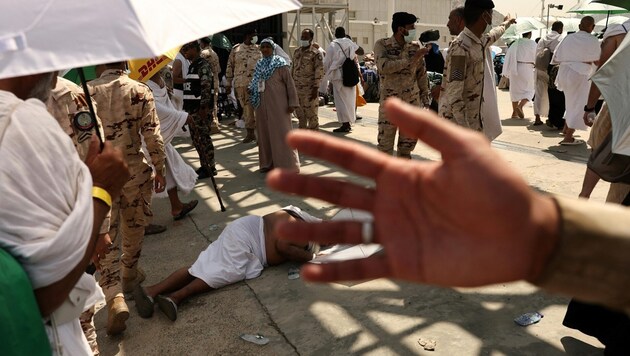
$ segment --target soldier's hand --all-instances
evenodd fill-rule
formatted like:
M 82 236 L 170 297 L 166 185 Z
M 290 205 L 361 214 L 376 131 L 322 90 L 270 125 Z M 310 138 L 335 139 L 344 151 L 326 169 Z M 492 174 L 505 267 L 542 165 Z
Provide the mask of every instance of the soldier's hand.
M 226 85 L 228 86 L 225 86 L 226 93 L 229 95 L 230 95 L 232 91 L 232 87 L 230 85 Z
M 512 24 L 516 24 L 517 23 L 516 18 L 511 17 L 510 13 L 509 15 L 508 13 L 504 18 L 504 23 Z
M 295 110 L 295 108 L 293 107 L 289 107 L 288 110 L 288 114 L 292 114 Z
M 89 169 L 93 180 L 93 185 L 105 189 L 113 198 L 119 196 L 122 188 L 127 182 L 130 176 L 127 164 L 120 149 L 114 148 L 111 142 L 104 142 L 102 151 L 99 152 L 100 148 L 100 143 L 96 136 L 93 134 L 85 162 Z
M 313 88 L 311 92 L 311 94 L 309 98 L 311 100 L 315 100 L 319 97 L 318 88 Z
M 93 254 L 92 261 L 98 270 L 100 270 L 100 260 L 104 258 L 109 251 L 112 244 L 110 235 L 106 233 L 107 234 L 101 234 L 97 240 L 96 246 Z
M 154 189 L 156 193 L 160 193 L 164 191 L 166 187 L 166 182 L 165 177 L 161 174 L 156 174 L 154 181 Z
M 413 62 L 418 62 L 424 58 L 429 52 L 429 49 L 425 47 L 422 47 L 417 51 L 412 59 Z

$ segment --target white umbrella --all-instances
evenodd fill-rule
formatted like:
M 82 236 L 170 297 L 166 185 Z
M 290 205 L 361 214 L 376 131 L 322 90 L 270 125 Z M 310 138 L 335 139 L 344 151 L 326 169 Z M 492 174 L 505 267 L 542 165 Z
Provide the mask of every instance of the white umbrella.
M 611 16 L 611 17 L 607 19 L 603 19 L 597 22 L 596 25 L 598 27 L 606 27 L 606 26 L 622 24 L 629 20 L 630 18 L 629 18 L 625 16 Z
M 626 13 L 629 11 L 627 9 L 615 6 L 600 3 L 590 2 L 590 3 L 583 5 L 578 4 L 567 12 L 573 13 L 577 13 L 585 15 L 600 14 L 607 14 L 607 19 L 610 18 L 610 15 Z M 606 24 L 603 26 L 607 26 L 607 22 Z
M 170 49 L 199 38 L 273 15 L 301 8 L 299 0 L 231 0 L 227 1 L 211 0 L 12 0 L 4 0 L 0 16 L 0 79 L 69 68 L 140 58 L 154 57 L 166 52 Z
M 630 35 L 626 37 L 620 46 L 610 59 L 604 64 L 592 78 L 593 82 L 597 85 L 608 105 L 610 111 L 612 122 L 612 149 L 613 153 L 630 156 L 630 100 L 628 100 L 628 93 L 630 93 Z
M 579 25 L 581 21 L 581 18 L 562 18 L 564 19 L 559 19 L 557 20 L 562 22 L 564 26 L 563 29 L 563 33 L 566 34 L 570 32 L 578 32 L 579 30 Z

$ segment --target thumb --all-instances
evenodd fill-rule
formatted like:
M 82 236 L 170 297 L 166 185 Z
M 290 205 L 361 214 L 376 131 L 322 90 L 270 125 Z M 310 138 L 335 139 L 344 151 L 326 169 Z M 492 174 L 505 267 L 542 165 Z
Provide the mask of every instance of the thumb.
M 86 157 L 85 162 L 88 165 L 93 161 L 100 152 L 100 142 L 96 135 L 94 134 L 93 134 L 90 139 L 90 143 Z

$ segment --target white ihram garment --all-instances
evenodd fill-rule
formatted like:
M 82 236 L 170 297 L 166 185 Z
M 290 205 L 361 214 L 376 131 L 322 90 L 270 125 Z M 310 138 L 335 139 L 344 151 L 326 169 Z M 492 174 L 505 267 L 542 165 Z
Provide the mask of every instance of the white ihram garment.
M 349 39 L 344 38 L 342 39 L 335 39 L 329 46 L 326 52 L 326 56 L 324 59 L 324 70 L 326 74 L 326 78 L 331 82 L 333 86 L 335 107 L 337 111 L 337 115 L 339 123 L 354 123 L 356 120 L 356 91 L 355 87 L 347 87 L 343 85 L 342 66 L 344 62 L 347 58 L 354 60 L 359 46 Z
M 0 181 L 0 245 L 18 260 L 29 276 L 34 289 L 51 285 L 67 276 L 83 257 L 90 239 L 93 225 L 92 180 L 88 169 L 80 159 L 70 138 L 63 131 L 41 101 L 33 99 L 23 101 L 7 91 L 0 91 Z M 50 324 L 46 328 L 54 352 L 69 355 L 91 355 L 91 350 L 79 324 L 80 313 L 104 298 L 93 277 L 84 274 L 71 292 L 72 302 L 67 299 L 62 307 L 70 306 L 71 312 L 62 314 L 58 308 L 54 313 Z
M 482 105 L 483 129 L 483 133 L 491 142 L 502 134 L 502 126 L 498 106 L 498 102 L 496 90 L 496 81 L 493 62 L 491 54 L 491 49 L 487 47 L 485 57 L 484 82 L 483 100 Z
M 165 144 L 166 164 L 166 191 L 176 188 L 184 194 L 188 194 L 193 190 L 197 180 L 197 175 L 193 168 L 186 163 L 171 143 L 174 137 L 180 133 L 182 127 L 186 122 L 188 115 L 185 111 L 176 110 L 167 93 L 166 87 L 162 88 L 150 79 L 147 84 L 152 91 L 154 96 L 157 115 L 160 121 L 160 130 Z M 159 197 L 166 197 L 166 192 L 156 195 Z
M 570 129 L 582 130 L 586 130 L 587 128 L 583 121 L 583 108 L 587 101 L 590 88 L 590 83 L 589 79 L 595 71 L 596 67 L 593 62 L 598 61 L 601 53 L 600 45 L 598 39 L 587 32 L 581 31 L 567 36 L 557 47 L 552 60 L 552 64 L 559 64 L 558 74 L 556 80 L 556 85 L 560 91 L 564 91 L 566 103 L 566 113 L 565 117 L 567 125 Z
M 522 100 L 533 100 L 535 93 L 535 82 L 536 78 L 535 65 L 537 44 L 530 39 L 524 38 L 520 38 L 511 45 L 506 54 L 505 63 L 503 70 L 503 75 L 510 79 L 510 87 L 509 89 L 512 102 L 518 102 Z

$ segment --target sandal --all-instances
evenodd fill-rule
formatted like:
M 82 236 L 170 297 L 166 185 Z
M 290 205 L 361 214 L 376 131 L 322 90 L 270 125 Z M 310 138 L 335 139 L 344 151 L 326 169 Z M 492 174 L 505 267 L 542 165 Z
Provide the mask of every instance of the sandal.
M 181 220 L 197 206 L 198 202 L 197 200 L 192 200 L 182 205 L 184 206 L 182 208 L 182 209 L 179 214 L 173 216 L 174 220 Z
M 141 285 L 137 285 L 133 291 L 133 295 L 138 313 L 142 318 L 149 318 L 153 315 L 155 302 L 154 302 L 153 298 L 149 297 L 144 289 Z
M 173 300 L 169 298 L 162 295 L 158 295 L 155 299 L 161 311 L 172 321 L 176 321 L 177 317 L 177 306 Z

